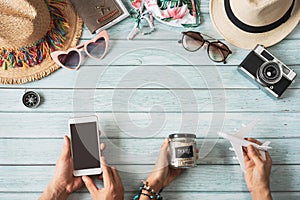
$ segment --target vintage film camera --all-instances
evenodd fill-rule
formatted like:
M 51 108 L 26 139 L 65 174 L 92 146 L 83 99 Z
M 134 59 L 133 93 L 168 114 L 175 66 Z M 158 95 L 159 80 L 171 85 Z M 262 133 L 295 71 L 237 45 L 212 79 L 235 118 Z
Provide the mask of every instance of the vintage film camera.
M 293 70 L 289 68 L 268 51 L 261 45 L 257 45 L 247 56 L 242 62 L 238 68 L 238 69 L 244 76 L 250 80 L 254 81 L 261 88 L 273 97 L 280 98 L 285 91 L 294 80 L 297 74 Z

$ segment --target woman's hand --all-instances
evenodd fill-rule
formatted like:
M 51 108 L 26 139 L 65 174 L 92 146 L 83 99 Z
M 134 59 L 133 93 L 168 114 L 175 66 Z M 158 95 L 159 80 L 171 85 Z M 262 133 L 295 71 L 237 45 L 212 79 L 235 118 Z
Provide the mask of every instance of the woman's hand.
M 157 192 L 168 185 L 177 177 L 182 173 L 184 169 L 177 169 L 171 168 L 169 167 L 168 156 L 168 148 L 169 142 L 168 138 L 166 138 L 162 146 L 157 160 L 156 161 L 155 165 L 150 175 L 147 180 L 152 189 L 153 189 Z
M 169 140 L 167 137 L 161 147 L 160 153 L 153 169 L 147 180 L 147 181 L 150 186 L 155 192 L 159 192 L 160 190 L 168 185 L 184 171 L 185 170 L 181 168 L 176 169 L 169 167 L 168 157 L 169 151 L 168 153 Z M 145 197 L 141 196 L 141 200 L 144 198 L 146 199 Z M 196 151 L 197 155 L 198 153 L 198 148 Z
M 272 164 L 272 160 L 268 152 L 267 151 L 265 152 L 266 156 L 266 160 L 263 160 L 262 156 L 261 156 L 260 152 L 251 145 L 250 144 L 247 148 L 243 148 L 244 153 L 245 171 L 245 175 L 244 173 L 246 183 L 249 190 L 252 196 L 253 200 L 268 200 L 272 199 L 270 191 L 270 176 Z M 254 139 L 250 138 L 246 140 L 259 144 L 260 146 L 262 143 Z

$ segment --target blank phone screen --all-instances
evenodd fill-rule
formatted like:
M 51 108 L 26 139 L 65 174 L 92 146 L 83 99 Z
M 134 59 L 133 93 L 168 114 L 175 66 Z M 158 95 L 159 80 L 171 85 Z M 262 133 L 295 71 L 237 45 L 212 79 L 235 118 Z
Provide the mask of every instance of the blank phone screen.
M 70 124 L 71 135 L 72 145 L 73 160 L 74 166 L 74 170 L 77 170 L 93 168 L 100 168 L 99 150 L 97 134 L 98 134 L 97 130 L 97 126 L 96 122 L 87 122 L 89 123 Z

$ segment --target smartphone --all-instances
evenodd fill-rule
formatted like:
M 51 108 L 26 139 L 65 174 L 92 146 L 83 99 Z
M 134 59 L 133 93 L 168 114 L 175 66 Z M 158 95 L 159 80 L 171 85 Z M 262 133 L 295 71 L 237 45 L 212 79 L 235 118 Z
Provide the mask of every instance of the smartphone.
M 100 134 L 97 116 L 88 116 L 84 117 L 74 118 L 69 119 L 69 129 L 71 141 L 71 151 L 73 162 L 74 170 L 73 172 L 74 176 L 92 175 L 101 174 L 102 172 L 100 161 Z

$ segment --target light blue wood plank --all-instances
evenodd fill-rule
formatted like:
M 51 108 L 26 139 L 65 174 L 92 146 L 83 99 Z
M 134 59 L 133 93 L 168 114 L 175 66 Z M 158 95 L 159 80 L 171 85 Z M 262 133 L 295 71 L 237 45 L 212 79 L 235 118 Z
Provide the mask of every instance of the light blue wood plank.
M 235 90 L 153 90 L 147 89 L 143 90 L 127 89 L 113 90 L 75 89 L 77 90 L 61 89 L 62 90 L 50 89 L 36 90 L 44 98 L 42 103 L 37 109 L 28 109 L 22 104 L 21 99 L 24 93 L 24 89 L 0 89 L 0 99 L 5 99 L 6 103 L 0 104 L 0 110 L 3 112 L 90 112 L 98 111 L 96 112 L 145 112 L 149 113 L 154 112 L 160 113 L 171 112 L 215 112 L 296 112 L 300 111 L 298 101 L 300 94 L 297 89 L 288 89 L 285 95 L 286 98 L 279 100 L 274 100 L 258 89 L 248 90 L 243 89 Z
M 237 70 L 237 66 L 154 66 L 111 66 L 107 67 L 103 66 L 92 66 L 88 67 L 83 67 L 78 71 L 71 71 L 62 69 L 43 79 L 42 80 L 16 86 L 17 85 L 4 85 L 5 88 L 67 88 L 88 88 L 90 85 L 82 84 L 76 84 L 79 76 L 92 77 L 96 74 L 102 74 L 95 80 L 95 87 L 100 88 L 137 88 L 141 87 L 146 88 L 186 88 L 187 86 L 191 88 L 204 89 L 210 88 L 216 86 L 233 89 L 241 88 L 248 89 L 258 88 L 254 84 L 244 78 Z M 300 76 L 296 76 L 295 83 L 290 86 L 290 88 L 300 89 Z M 300 65 L 293 67 L 293 68 L 297 74 L 300 74 Z
M 227 113 L 224 117 L 224 123 L 221 121 L 211 123 L 212 113 L 203 113 L 167 114 L 152 113 L 151 115 L 146 113 L 116 113 L 112 114 L 106 113 L 98 113 L 102 133 L 109 138 L 149 138 L 156 137 L 163 138 L 174 132 L 184 132 L 197 133 L 198 137 L 204 138 L 211 126 L 222 130 L 231 133 L 235 128 L 239 129 L 242 124 L 248 124 L 252 121 L 257 119 L 258 123 L 253 129 L 251 136 L 257 138 L 291 138 L 300 137 L 299 127 L 300 121 L 300 113 Z M 68 120 L 74 114 L 56 113 L 0 113 L 0 138 L 61 138 L 68 133 Z
M 54 165 L 60 154 L 63 146 L 63 139 L 1 139 L 0 142 L 1 149 L 0 150 L 0 165 Z M 125 164 L 135 164 L 139 165 L 154 164 L 159 152 L 163 139 L 108 139 L 102 138 L 101 141 L 106 144 L 106 149 L 104 153 L 107 158 L 108 162 L 114 165 Z M 273 148 L 270 152 L 274 164 L 300 164 L 299 155 L 300 149 L 299 145 L 300 139 L 267 139 L 270 141 Z M 220 139 L 209 139 L 208 141 L 214 145 L 212 150 L 206 158 L 198 160 L 198 164 L 215 164 L 220 165 L 225 164 L 238 164 L 237 160 L 233 160 L 234 153 L 227 149 L 231 146 L 228 140 Z M 202 150 L 201 146 L 205 140 L 201 139 L 197 139 L 197 144 L 200 149 L 200 158 Z M 264 139 L 260 141 L 267 141 Z
M 169 41 L 163 40 L 157 40 L 153 41 L 147 40 L 134 40 L 129 42 L 122 40 L 110 40 L 110 47 L 108 53 L 103 60 L 99 61 L 91 59 L 84 59 L 86 60 L 82 63 L 87 66 L 94 65 L 99 65 L 103 66 L 112 65 L 119 65 L 123 66 L 140 65 L 189 65 L 214 65 L 216 64 L 209 59 L 207 55 L 206 50 L 202 49 L 196 52 L 189 52 L 184 49 L 181 44 L 178 44 L 178 40 Z M 275 46 L 274 46 L 269 49 L 275 56 L 288 66 L 293 66 L 299 64 L 299 60 L 296 55 L 300 50 L 300 46 L 294 44 L 300 43 L 300 40 L 285 40 Z M 239 65 L 249 52 L 248 50 L 244 50 L 230 45 L 233 55 L 228 60 L 228 65 Z M 181 38 L 181 34 L 177 33 L 179 39 Z M 81 40 L 81 42 L 85 42 L 87 40 Z
M 236 165 L 201 165 L 199 167 L 187 170 L 174 182 L 169 185 L 164 191 L 191 192 L 220 191 L 227 192 L 231 191 L 242 192 L 248 191 L 244 181 L 244 178 L 240 167 Z M 2 173 L 0 175 L 0 192 L 11 192 L 15 191 L 24 192 L 39 192 L 43 191 L 53 175 L 54 171 L 54 166 L 1 166 L 0 169 Z M 272 191 L 286 191 L 299 192 L 299 179 L 297 178 L 300 171 L 300 165 L 275 165 L 272 167 L 271 186 Z M 120 165 L 116 166 L 120 173 L 121 178 L 126 191 L 132 191 L 136 192 L 140 181 L 148 176 L 153 166 L 149 165 Z M 129 173 L 134 171 L 136 173 Z
M 74 81 L 79 73 L 81 75 L 89 71 L 92 66 L 91 73 L 96 73 L 92 70 L 98 70 L 99 75 L 108 68 L 114 68 L 110 65 L 133 65 L 137 66 L 150 65 L 160 65 L 164 64 L 169 65 L 199 65 L 212 65 L 216 64 L 212 62 L 206 57 L 206 52 L 201 50 L 195 53 L 187 52 L 180 45 L 172 46 L 177 42 L 171 41 L 132 41 L 129 43 L 126 41 L 120 41 L 116 40 L 111 42 L 117 45 L 111 45 L 111 50 L 107 58 L 100 62 L 90 59 L 87 60 L 82 67 L 81 71 L 76 72 L 72 72 L 65 70 L 60 70 L 51 75 L 49 81 L 44 83 L 45 85 L 41 84 L 46 78 L 41 81 L 34 82 L 29 84 L 22 85 L 21 87 L 75 87 Z M 231 70 L 221 67 L 217 68 L 222 79 L 225 79 L 225 88 L 227 83 L 237 85 L 233 87 L 245 87 L 244 84 L 248 87 L 254 87 L 243 78 L 239 75 L 234 68 L 241 62 L 248 52 L 245 50 L 240 50 L 236 48 L 234 51 L 235 53 L 229 60 L 229 64 L 235 65 Z M 291 63 L 291 68 L 298 69 L 294 65 L 300 64 L 296 56 L 300 49 L 294 49 L 299 46 L 293 44 L 300 42 L 300 40 L 285 40 L 283 42 L 271 48 L 270 51 L 287 64 Z M 114 73 L 110 80 L 116 81 L 114 78 L 118 77 L 119 73 Z M 100 66 L 106 66 L 104 67 L 94 69 L 95 65 Z M 234 73 L 226 74 L 229 72 L 223 72 L 226 70 Z M 234 80 L 228 81 L 228 76 Z M 105 85 L 106 81 L 103 79 L 104 83 L 99 83 Z M 193 70 L 193 66 L 187 69 Z M 208 75 L 208 77 L 215 77 L 212 75 Z M 178 33 L 173 33 L 173 35 L 178 35 Z M 135 49 L 139 48 L 135 53 Z M 127 68 L 129 67 L 125 67 L 125 73 Z M 172 68 L 176 71 L 176 67 Z M 159 68 L 159 70 L 163 70 L 163 68 Z M 56 82 L 54 86 L 52 82 Z M 6 85 L 2 85 L 1 86 L 6 87 Z M 66 85 L 64 84 L 71 84 L 72 85 Z M 212 70 L 210 73 L 214 73 Z M 212 67 L 209 66 L 208 69 Z
M 92 59 L 86 59 L 83 65 L 105 65 L 103 66 L 112 65 L 162 65 L 212 65 L 216 64 L 209 59 L 205 50 L 201 49 L 195 52 L 187 52 L 178 41 L 181 37 L 181 33 L 177 33 L 179 39 L 173 41 L 159 40 L 152 41 L 148 40 L 134 40 L 129 42 L 122 40 L 110 40 L 110 48 L 108 53 L 102 61 L 96 61 Z M 285 40 L 269 49 L 274 55 L 284 63 L 291 66 L 299 64 L 299 60 L 296 56 L 300 49 L 300 47 L 295 43 L 300 43 L 300 40 Z M 228 60 L 228 65 L 239 65 L 249 52 L 250 51 L 245 50 L 229 45 L 233 53 L 231 57 Z M 79 42 L 84 42 L 87 40 L 82 40 Z
M 230 200 L 251 200 L 251 195 L 247 192 L 230 192 L 232 193 L 226 192 L 190 192 L 162 192 L 162 196 L 166 199 L 179 200 L 185 199 L 186 200 L 193 200 L 197 199 L 206 200 L 213 200 L 217 199 Z M 40 195 L 40 193 L 0 193 L 0 197 L 1 199 L 5 199 L 24 200 L 24 199 L 31 200 L 37 200 Z M 298 192 L 273 192 L 272 195 L 274 199 L 296 199 L 300 198 L 300 193 Z M 72 200 L 90 200 L 91 198 L 90 194 L 88 193 L 74 193 L 67 199 Z M 126 192 L 125 195 L 125 200 L 127 200 L 131 198 L 136 193 L 132 192 Z

